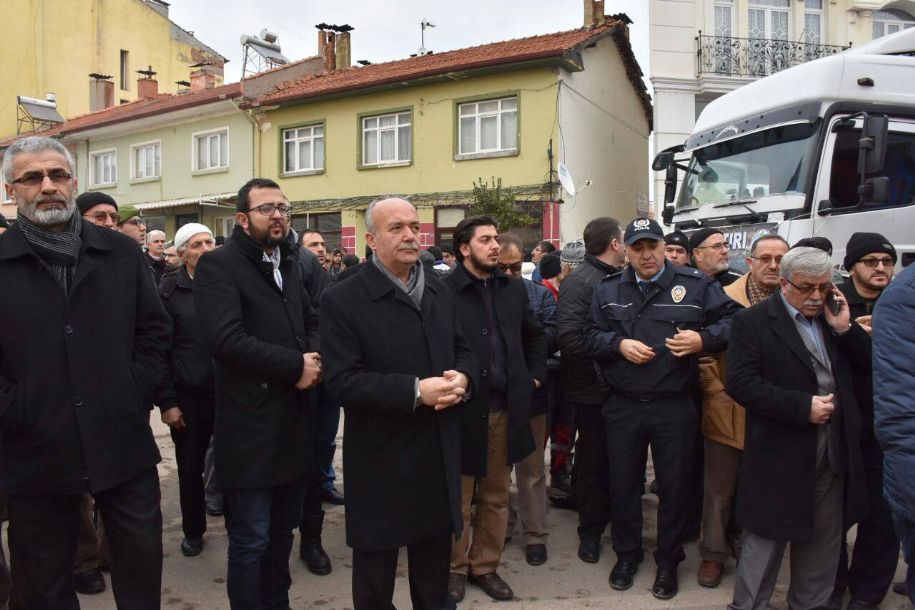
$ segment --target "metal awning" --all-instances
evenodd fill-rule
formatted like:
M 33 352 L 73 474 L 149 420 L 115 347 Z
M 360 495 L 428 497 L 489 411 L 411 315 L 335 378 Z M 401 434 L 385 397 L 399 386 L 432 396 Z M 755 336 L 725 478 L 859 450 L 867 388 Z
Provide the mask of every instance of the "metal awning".
M 166 209 L 191 205 L 214 206 L 234 210 L 234 200 L 238 192 L 228 192 L 230 193 L 213 194 L 177 199 L 158 201 L 139 203 L 134 205 L 139 211 L 157 210 Z

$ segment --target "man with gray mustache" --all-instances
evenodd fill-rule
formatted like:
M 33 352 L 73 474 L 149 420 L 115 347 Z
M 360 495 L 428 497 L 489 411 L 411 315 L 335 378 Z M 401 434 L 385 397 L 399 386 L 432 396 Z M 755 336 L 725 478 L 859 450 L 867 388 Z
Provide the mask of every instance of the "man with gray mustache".
M 17 288 L 0 292 L 0 315 L 9 324 L 0 337 L 0 491 L 8 494 L 12 575 L 23 605 L 31 610 L 70 610 L 79 608 L 71 577 L 77 543 L 79 506 L 84 492 L 92 494 L 104 520 L 112 554 L 111 575 L 117 608 L 154 609 L 160 606 L 162 559 L 160 496 L 156 463 L 161 459 L 148 422 L 155 386 L 163 372 L 171 326 L 136 242 L 127 237 L 87 222 L 76 212 L 74 164 L 68 149 L 54 139 L 39 137 L 18 139 L 4 154 L 3 169 L 7 193 L 18 205 L 18 222 L 0 241 L 0 284 Z M 103 319 L 98 318 L 100 304 L 108 309 Z

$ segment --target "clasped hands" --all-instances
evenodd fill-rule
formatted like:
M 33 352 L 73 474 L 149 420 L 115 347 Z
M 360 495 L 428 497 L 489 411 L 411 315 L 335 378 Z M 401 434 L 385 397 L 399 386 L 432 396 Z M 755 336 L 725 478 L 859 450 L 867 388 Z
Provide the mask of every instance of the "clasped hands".
M 466 393 L 469 383 L 467 376 L 460 372 L 453 370 L 447 370 L 439 377 L 429 377 L 419 381 L 420 404 L 432 407 L 437 411 L 445 409 L 460 402 Z
M 665 345 L 674 357 L 683 357 L 698 353 L 702 350 L 702 339 L 698 332 L 690 330 L 679 330 L 673 337 L 665 339 Z M 627 360 L 635 364 L 645 364 L 654 358 L 656 354 L 653 348 L 640 341 L 633 339 L 622 339 L 619 348 L 620 354 Z

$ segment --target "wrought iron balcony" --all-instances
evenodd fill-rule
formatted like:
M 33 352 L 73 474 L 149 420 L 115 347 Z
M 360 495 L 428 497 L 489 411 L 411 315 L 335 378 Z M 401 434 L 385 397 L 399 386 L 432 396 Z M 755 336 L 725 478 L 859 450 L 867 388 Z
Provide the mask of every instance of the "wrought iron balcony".
M 848 47 L 775 39 L 740 38 L 702 35 L 700 30 L 700 35 L 696 37 L 698 66 L 697 76 L 710 75 L 763 77 L 802 63 L 840 52 Z

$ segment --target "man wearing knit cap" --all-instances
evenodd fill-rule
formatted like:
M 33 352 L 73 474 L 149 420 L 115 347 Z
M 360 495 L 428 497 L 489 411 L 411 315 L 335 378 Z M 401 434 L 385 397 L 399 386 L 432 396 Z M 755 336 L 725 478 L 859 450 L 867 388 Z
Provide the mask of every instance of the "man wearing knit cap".
M 173 322 L 174 329 L 168 357 L 169 367 L 158 388 L 156 403 L 160 409 L 162 422 L 169 426 L 175 449 L 178 471 L 180 504 L 184 537 L 179 548 L 184 556 L 196 556 L 202 551 L 206 520 L 203 476 L 205 455 L 213 432 L 215 412 L 215 393 L 213 364 L 203 340 L 193 294 L 193 280 L 200 257 L 216 248 L 210 228 L 198 223 L 190 223 L 182 226 L 175 235 L 175 246 L 182 265 L 179 269 L 162 277 L 159 287 L 159 295 Z
M 691 234 L 689 240 L 689 249 L 692 255 L 694 266 L 704 273 L 714 278 L 723 286 L 727 286 L 740 278 L 741 274 L 730 270 L 728 258 L 729 246 L 722 231 L 714 228 L 704 228 Z
M 678 230 L 665 235 L 664 239 L 665 243 L 665 256 L 668 261 L 677 266 L 689 265 L 689 239 L 683 232 Z
M 89 191 L 78 196 L 76 200 L 77 209 L 84 219 L 98 226 L 116 230 L 120 217 L 117 204 L 112 197 L 105 193 L 93 191 Z
M 558 290 L 562 280 L 565 275 L 560 256 L 554 253 L 548 253 L 541 257 L 538 269 L 542 278 L 540 284 L 549 290 L 554 298 L 558 300 Z
M 120 220 L 117 226 L 119 232 L 127 235 L 135 240 L 139 246 L 145 245 L 146 231 L 147 228 L 140 217 L 140 212 L 135 206 L 127 204 L 119 206 Z
M 859 523 L 850 565 L 846 545 L 842 543 L 832 602 L 839 605 L 847 588 L 851 594 L 850 610 L 875 609 L 886 594 L 894 575 L 899 552 L 899 542 L 893 527 L 892 512 L 883 492 L 883 475 L 884 455 L 875 437 L 874 424 L 874 401 L 872 369 L 857 367 L 852 381 L 862 420 L 860 447 L 865 473 L 865 479 L 869 503 L 869 512 Z M 892 279 L 897 256 L 895 248 L 884 236 L 876 233 L 853 233 L 847 244 L 844 265 L 851 275 L 839 288 L 847 300 L 851 317 L 866 331 L 871 332 L 871 315 L 879 298 Z

